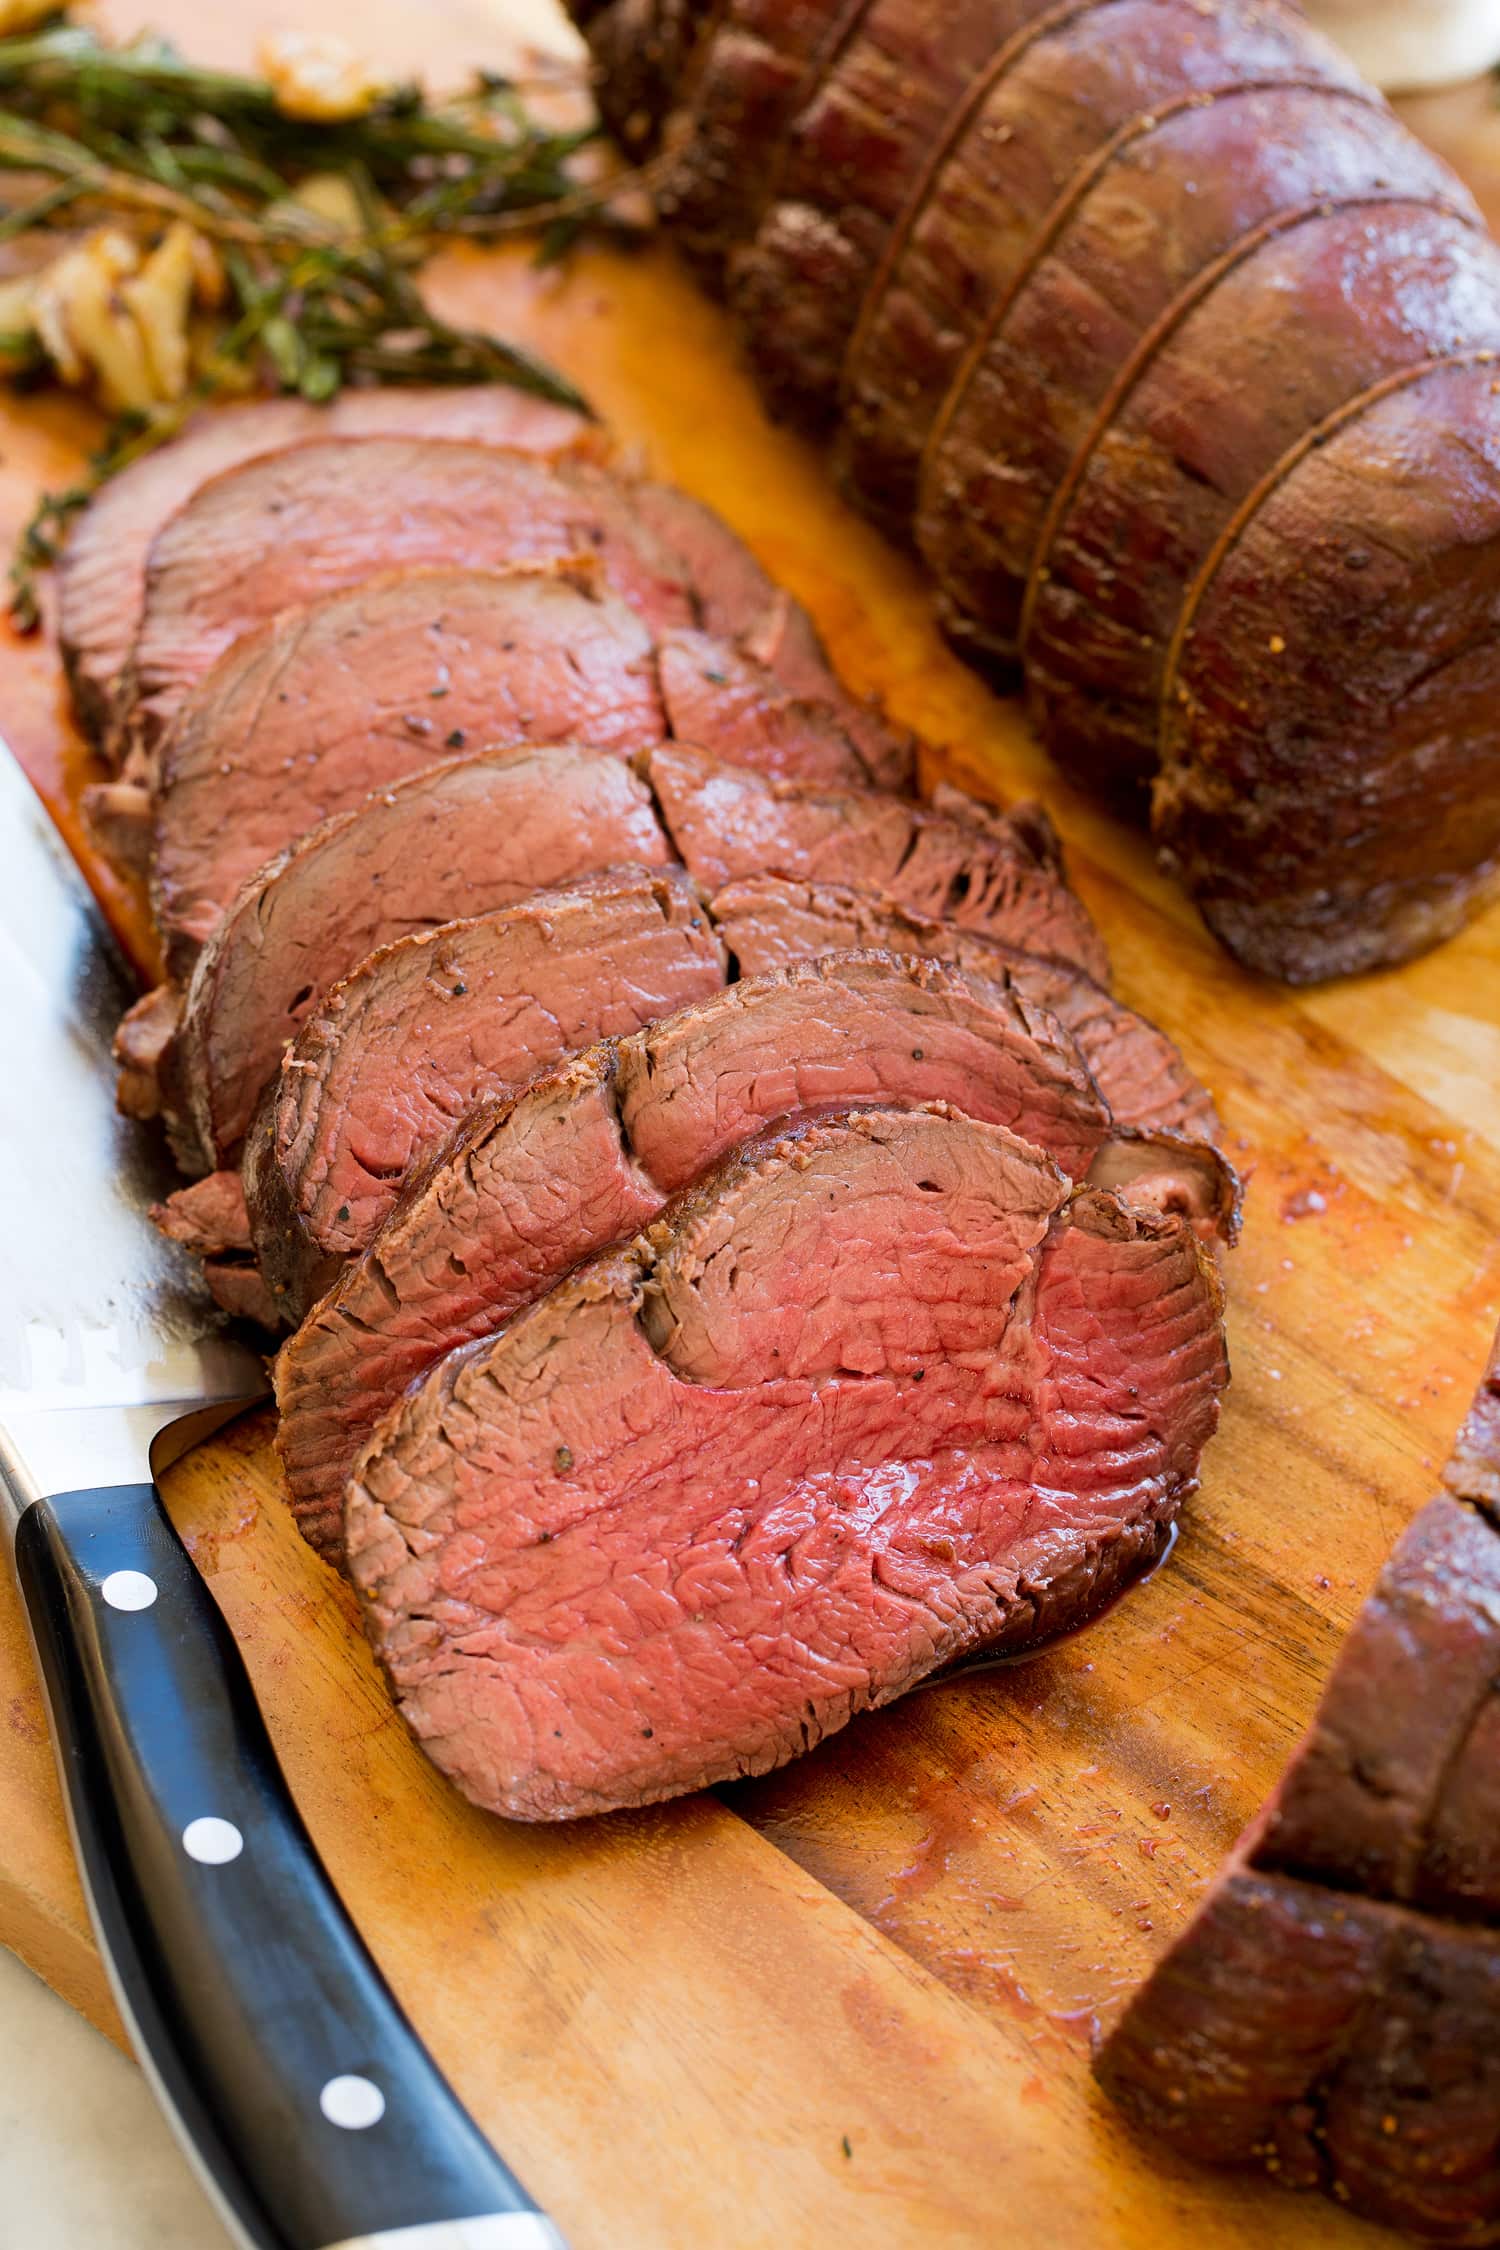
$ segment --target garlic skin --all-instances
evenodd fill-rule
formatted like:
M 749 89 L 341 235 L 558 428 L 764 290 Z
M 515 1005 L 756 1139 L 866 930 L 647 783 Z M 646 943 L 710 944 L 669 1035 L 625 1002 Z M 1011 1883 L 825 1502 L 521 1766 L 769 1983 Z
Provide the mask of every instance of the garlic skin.
M 1362 71 L 1378 85 L 1389 90 L 1422 90 L 1474 77 L 1500 61 L 1500 7 L 1495 0 L 1303 0 L 1308 17 L 1343 47 Z
M 309 122 L 336 123 L 365 115 L 389 89 L 344 41 L 332 35 L 288 31 L 270 35 L 261 44 L 258 60 L 280 110 L 288 117 Z

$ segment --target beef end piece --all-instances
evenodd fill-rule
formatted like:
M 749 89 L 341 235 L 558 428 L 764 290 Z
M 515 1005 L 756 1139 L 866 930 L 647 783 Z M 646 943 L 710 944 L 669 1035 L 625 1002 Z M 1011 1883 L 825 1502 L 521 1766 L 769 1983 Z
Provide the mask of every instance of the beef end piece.
M 1107 2039 L 1095 2066 L 1104 2089 L 1155 2139 L 1184 2154 L 1223 2164 L 1262 2165 L 1287 2186 L 1325 2189 L 1353 2211 L 1422 2241 L 1476 2246 L 1500 2241 L 1500 2041 L 1500 1941 L 1495 1934 L 1277 1875 L 1240 1869 L 1225 1878 Z
M 1491 1408 L 1493 1368 L 1449 1470 L 1450 1492 L 1428 1505 L 1398 1543 L 1340 1656 L 1311 1725 L 1273 1798 L 1243 1837 L 1196 1918 L 1128 2006 L 1097 2059 L 1103 2085 L 1139 2121 L 1189 2154 L 1224 2163 L 1263 2162 L 1290 2185 L 1322 2188 L 1358 2212 L 1427 2241 L 1474 2245 L 1500 2243 L 1500 1585 L 1500 1531 L 1485 1511 L 1483 1486 L 1500 1456 Z M 1451 1495 L 1478 1478 L 1478 1504 Z
M 1005 1132 L 940 1111 L 876 1112 L 820 1122 L 729 1161 L 631 1247 L 584 1267 L 493 1340 L 451 1355 L 381 1424 L 359 1464 L 346 1507 L 350 1567 L 404 1715 L 437 1761 L 476 1802 L 518 1817 L 555 1819 L 645 1802 L 776 1765 L 961 1654 L 1050 1632 L 1114 1570 L 1157 1548 L 1160 1526 L 1192 1487 L 1224 1377 L 1219 1294 L 1211 1266 L 1181 1223 L 1132 1213 L 1095 1190 L 1073 1195 L 1055 1165 Z M 1036 1477 L 1049 1492 L 1044 1522 L 1031 1504 Z

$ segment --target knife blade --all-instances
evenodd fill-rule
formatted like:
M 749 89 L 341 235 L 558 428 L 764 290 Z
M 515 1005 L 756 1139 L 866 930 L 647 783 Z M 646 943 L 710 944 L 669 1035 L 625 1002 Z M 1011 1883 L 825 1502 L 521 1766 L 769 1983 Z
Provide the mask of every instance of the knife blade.
M 13 754 L 0 741 L 0 983 L 8 1036 L 0 1099 L 7 1267 L 0 1293 L 0 1521 L 36 1648 L 79 1866 L 111 1984 L 140 2060 L 234 2240 L 249 2250 L 563 2250 L 561 2236 L 487 2142 L 421 2044 L 335 1893 L 284 1782 L 236 1644 L 162 1506 L 155 1479 L 185 1450 L 267 1392 L 262 1360 L 214 1309 L 188 1261 L 148 1224 L 145 1206 L 171 1183 L 150 1136 L 114 1111 L 109 1039 L 132 994 L 129 978 L 76 867 Z

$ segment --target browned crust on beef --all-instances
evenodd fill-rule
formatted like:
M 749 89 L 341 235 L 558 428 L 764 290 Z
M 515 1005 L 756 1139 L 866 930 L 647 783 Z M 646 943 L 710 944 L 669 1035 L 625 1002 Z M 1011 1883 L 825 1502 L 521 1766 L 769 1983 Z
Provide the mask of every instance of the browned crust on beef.
M 1500 884 L 1500 389 L 1500 360 L 1479 351 L 1466 358 L 1411 371 L 1309 438 L 1233 519 L 1190 591 L 1166 673 L 1162 768 L 1153 803 L 1153 826 L 1211 926 L 1250 965 L 1298 984 L 1400 960 L 1454 932 Z

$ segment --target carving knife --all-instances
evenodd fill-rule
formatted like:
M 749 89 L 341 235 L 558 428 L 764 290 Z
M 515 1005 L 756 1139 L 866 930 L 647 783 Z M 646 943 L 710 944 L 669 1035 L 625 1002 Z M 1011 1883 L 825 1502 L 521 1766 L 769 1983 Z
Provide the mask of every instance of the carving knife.
M 0 1521 L 35 1643 L 79 1864 L 100 1946 L 136 2052 L 234 2240 L 248 2250 L 563 2250 L 561 2237 L 481 2134 L 418 2040 L 337 1897 L 286 1787 L 234 1640 L 163 1510 L 154 1479 L 179 1455 L 267 1391 L 261 1360 L 212 1309 L 188 1263 L 148 1225 L 145 1206 L 171 1182 L 155 1175 L 150 1136 L 115 1115 L 108 1047 L 131 985 L 82 879 L 20 767 L 0 743 L 0 991 L 8 1045 L 0 1087 L 6 1262 L 0 1289 Z

